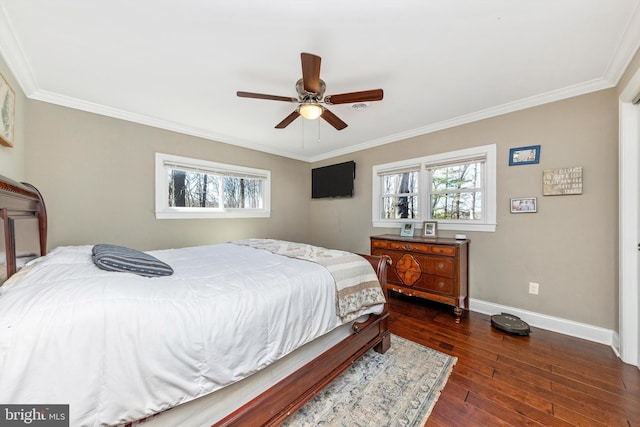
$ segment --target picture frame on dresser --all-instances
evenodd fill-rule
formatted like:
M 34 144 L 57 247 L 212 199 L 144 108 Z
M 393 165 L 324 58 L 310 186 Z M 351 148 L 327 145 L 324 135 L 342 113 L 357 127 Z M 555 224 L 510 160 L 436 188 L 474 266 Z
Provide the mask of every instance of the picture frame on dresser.
M 411 222 L 406 222 L 401 225 L 400 236 L 405 237 L 413 237 L 414 234 L 415 224 Z
M 437 222 L 435 221 L 424 221 L 423 226 L 423 237 L 433 238 L 437 237 Z

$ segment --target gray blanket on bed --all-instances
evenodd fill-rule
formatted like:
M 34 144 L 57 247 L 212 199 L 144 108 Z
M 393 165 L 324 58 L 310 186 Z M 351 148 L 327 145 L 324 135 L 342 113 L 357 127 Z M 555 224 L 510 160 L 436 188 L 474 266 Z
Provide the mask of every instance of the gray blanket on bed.
M 337 297 L 337 313 L 343 322 L 348 322 L 358 317 L 358 312 L 362 309 L 374 305 L 380 304 L 385 302 L 384 294 L 379 283 L 376 273 L 370 263 L 362 257 L 356 254 L 348 252 L 323 248 L 306 244 L 270 239 L 249 239 L 229 242 L 236 244 L 269 251 L 275 254 L 313 262 L 325 267 L 330 273 L 335 281 Z

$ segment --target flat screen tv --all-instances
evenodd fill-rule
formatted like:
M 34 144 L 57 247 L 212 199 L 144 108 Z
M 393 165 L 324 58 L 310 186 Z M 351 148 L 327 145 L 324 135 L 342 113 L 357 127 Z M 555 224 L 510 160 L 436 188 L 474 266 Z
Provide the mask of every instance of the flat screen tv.
M 355 161 L 346 162 L 312 169 L 312 198 L 352 197 L 354 189 L 355 169 Z

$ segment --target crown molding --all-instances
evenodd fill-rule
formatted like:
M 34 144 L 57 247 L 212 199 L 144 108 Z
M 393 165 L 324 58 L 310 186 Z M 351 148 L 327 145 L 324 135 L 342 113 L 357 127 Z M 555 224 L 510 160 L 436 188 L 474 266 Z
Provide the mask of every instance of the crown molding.
M 14 77 L 18 82 L 23 92 L 28 96 L 38 90 L 38 84 L 33 71 L 15 34 L 12 23 L 9 19 L 4 6 L 0 2 L 0 54 L 5 60 Z
M 617 47 L 614 51 L 604 75 L 604 79 L 610 81 L 613 85 L 617 85 L 636 53 L 640 47 L 640 4 L 629 18 L 629 22 Z
M 419 136 L 490 118 L 553 102 L 613 87 L 615 85 L 606 79 L 602 78 L 580 84 L 545 93 L 480 111 L 455 118 L 435 123 L 422 127 L 391 135 L 361 144 L 348 147 L 344 149 L 332 151 L 319 156 L 315 156 L 308 161 L 315 162 L 371 148 L 390 143 L 408 139 Z
M 556 90 L 458 117 L 376 139 L 352 146 L 331 151 L 315 156 L 310 156 L 262 145 L 251 144 L 231 136 L 186 126 L 170 121 L 129 112 L 41 90 L 34 73 L 15 33 L 4 7 L 0 2 L 0 52 L 21 88 L 28 98 L 163 129 L 219 142 L 229 144 L 311 163 L 344 155 L 466 124 L 509 113 L 612 87 L 616 85 L 640 46 L 640 5 L 636 9 L 630 19 L 618 46 L 613 53 L 603 77 L 576 85 Z
M 332 151 L 316 156 L 309 156 L 299 155 L 283 150 L 278 150 L 267 146 L 250 144 L 227 135 L 219 134 L 201 129 L 181 125 L 177 123 L 109 107 L 45 91 L 38 91 L 27 96 L 32 99 L 106 116 L 142 124 L 175 132 L 242 147 L 311 163 L 340 156 L 415 137 L 510 113 L 612 87 L 612 83 L 604 79 L 597 79 L 592 81 L 520 100 L 483 110 L 470 114 L 432 124 L 341 149 Z
M 198 128 L 186 126 L 174 122 L 110 107 L 46 91 L 38 91 L 28 96 L 31 99 L 109 117 L 132 122 L 191 136 L 250 149 L 266 153 L 308 162 L 309 160 L 303 156 L 297 156 L 289 152 L 262 145 L 249 144 L 244 141 L 238 139 L 230 136 L 209 131 Z

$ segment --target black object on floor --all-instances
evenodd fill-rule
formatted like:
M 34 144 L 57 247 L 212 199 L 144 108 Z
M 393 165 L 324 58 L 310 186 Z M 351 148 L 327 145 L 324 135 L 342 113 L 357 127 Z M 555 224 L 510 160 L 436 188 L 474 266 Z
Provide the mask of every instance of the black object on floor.
M 503 313 L 491 316 L 491 325 L 495 328 L 512 334 L 519 335 L 529 335 L 530 331 L 529 325 L 518 317 L 514 315 L 507 313 Z

